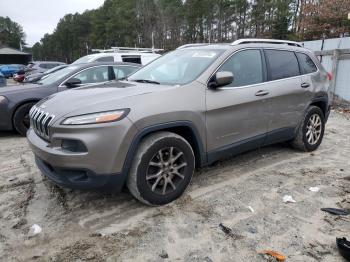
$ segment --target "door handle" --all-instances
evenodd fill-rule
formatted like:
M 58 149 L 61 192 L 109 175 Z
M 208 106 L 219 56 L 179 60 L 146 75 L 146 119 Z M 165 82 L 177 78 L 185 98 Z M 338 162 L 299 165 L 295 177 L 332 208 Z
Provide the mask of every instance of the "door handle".
M 305 82 L 301 84 L 301 87 L 303 88 L 307 88 L 311 85 L 309 83 Z
M 254 94 L 256 95 L 254 96 L 264 96 L 269 94 L 269 91 L 265 90 L 260 90 Z

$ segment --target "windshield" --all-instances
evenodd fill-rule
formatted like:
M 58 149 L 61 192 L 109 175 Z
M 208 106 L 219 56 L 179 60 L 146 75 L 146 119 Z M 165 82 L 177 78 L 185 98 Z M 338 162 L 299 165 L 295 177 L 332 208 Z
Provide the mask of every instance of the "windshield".
M 54 83 L 57 81 L 58 81 L 67 75 L 79 68 L 78 66 L 69 66 L 67 67 L 50 74 L 45 78 L 44 78 L 37 82 L 38 84 L 45 85 L 49 85 Z
M 129 77 L 128 80 L 150 83 L 158 83 L 168 85 L 182 85 L 193 81 L 225 50 L 187 49 L 180 50 L 176 50 L 163 56 L 146 66 L 142 68 Z

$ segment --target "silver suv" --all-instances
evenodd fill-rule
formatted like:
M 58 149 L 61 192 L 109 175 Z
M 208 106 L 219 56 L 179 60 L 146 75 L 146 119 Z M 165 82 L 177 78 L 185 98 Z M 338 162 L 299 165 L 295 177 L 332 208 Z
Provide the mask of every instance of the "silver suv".
M 208 44 L 187 45 L 165 55 L 142 68 L 123 81 L 90 87 L 85 87 L 59 93 L 41 101 L 30 111 L 31 127 L 27 134 L 30 145 L 35 155 L 37 165 L 44 175 L 60 186 L 81 189 L 98 189 L 119 191 L 126 185 L 135 198 L 149 205 L 161 205 L 169 203 L 179 197 L 189 185 L 195 168 L 201 167 L 228 156 L 286 140 L 299 150 L 310 151 L 317 149 L 322 140 L 326 121 L 329 113 L 328 90 L 330 77 L 312 53 L 294 42 L 271 40 L 246 39 L 229 44 Z

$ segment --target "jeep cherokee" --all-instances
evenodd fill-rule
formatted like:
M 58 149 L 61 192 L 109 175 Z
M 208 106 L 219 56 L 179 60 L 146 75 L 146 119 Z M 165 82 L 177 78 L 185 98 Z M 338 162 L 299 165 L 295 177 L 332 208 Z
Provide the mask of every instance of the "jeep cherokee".
M 124 81 L 74 89 L 56 94 L 41 101 L 33 107 L 30 113 L 31 127 L 28 131 L 27 136 L 38 166 L 44 175 L 60 186 L 81 189 L 98 189 L 120 191 L 125 184 L 135 198 L 149 205 L 161 205 L 169 203 L 179 197 L 189 185 L 195 169 L 231 155 L 287 140 L 296 148 L 305 151 L 312 151 L 318 148 L 322 140 L 326 121 L 329 113 L 328 90 L 330 77 L 312 53 L 295 42 L 272 40 L 246 39 L 229 44 L 203 44 L 185 45 L 163 56 L 137 71 Z

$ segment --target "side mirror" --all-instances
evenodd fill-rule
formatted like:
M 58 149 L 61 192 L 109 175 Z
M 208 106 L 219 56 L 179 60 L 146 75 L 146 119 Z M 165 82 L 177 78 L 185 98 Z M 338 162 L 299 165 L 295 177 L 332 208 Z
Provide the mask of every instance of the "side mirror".
M 73 78 L 69 79 L 69 80 L 65 82 L 65 86 L 67 86 L 67 88 L 71 88 L 76 87 L 82 84 L 81 80 L 77 78 Z
M 221 72 L 217 72 L 212 78 L 208 85 L 209 88 L 214 89 L 218 88 L 219 87 L 227 85 L 232 83 L 234 79 L 233 73 L 228 71 L 223 71 Z

